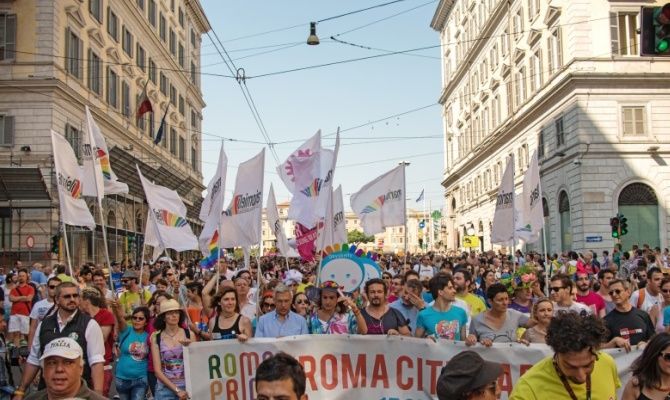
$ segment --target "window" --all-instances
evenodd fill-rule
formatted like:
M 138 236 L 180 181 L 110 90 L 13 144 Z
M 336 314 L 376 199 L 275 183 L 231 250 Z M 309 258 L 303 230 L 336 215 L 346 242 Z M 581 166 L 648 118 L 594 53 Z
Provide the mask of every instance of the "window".
M 102 87 L 102 63 L 100 58 L 89 48 L 88 55 L 88 88 L 100 96 Z
M 156 65 L 154 61 L 150 58 L 149 59 L 149 73 L 148 71 L 149 79 L 154 83 L 156 83 Z
M 563 63 L 562 56 L 561 33 L 559 27 L 555 27 L 552 29 L 550 29 L 550 34 L 547 40 L 548 54 L 548 68 L 551 74 L 555 73 L 562 67 Z
M 142 71 L 146 71 L 146 55 L 145 51 L 138 41 L 136 45 L 136 64 Z
M 159 15 L 159 35 L 162 41 L 165 42 L 166 40 L 166 19 L 162 12 Z
M 191 62 L 191 66 L 190 73 L 192 83 L 196 84 L 196 67 L 194 63 L 195 62 Z
M 526 77 L 526 70 L 525 66 L 520 66 L 517 63 L 517 70 L 515 74 L 515 81 L 516 81 L 514 86 L 515 92 L 514 104 L 516 109 L 524 103 L 526 99 L 527 88 Z
M 107 70 L 107 100 L 108 104 L 115 108 L 118 106 L 118 76 L 115 71 L 108 67 Z
M 611 46 L 613 55 L 631 56 L 635 56 L 639 55 L 638 44 L 638 12 L 612 12 L 610 15 L 610 24 Z
M 557 147 L 565 144 L 565 136 L 563 118 L 562 116 L 554 121 L 555 131 L 556 135 Z
M 513 18 L 513 26 L 514 30 L 513 34 L 514 38 L 515 41 L 519 39 L 520 38 L 522 34 L 524 29 L 523 18 L 523 10 L 520 6 L 519 8 L 516 12 Z
M 169 84 L 167 77 L 161 71 L 160 76 L 160 90 L 162 94 L 168 96 Z
M 192 147 L 191 150 L 191 166 L 194 171 L 199 171 L 198 166 L 197 151 L 195 147 Z
M 146 114 L 140 118 L 136 119 L 137 127 L 139 128 L 140 132 L 140 133 L 144 133 L 144 131 L 146 127 Z M 142 95 L 141 93 L 136 96 L 136 103 L 139 107 L 142 101 Z M 152 113 L 147 113 L 150 114 Z
M 530 89 L 531 93 L 534 93 L 542 87 L 543 83 L 543 75 L 542 60 L 541 49 L 537 48 L 532 55 L 530 61 Z
M 182 8 L 180 7 L 179 6 L 178 13 L 178 18 L 179 24 L 183 29 L 184 25 L 184 13 Z
M 177 50 L 176 37 L 175 31 L 171 28 L 170 27 L 169 34 L 169 43 L 170 53 L 174 56 L 178 55 L 177 54 Z
M 184 138 L 180 136 L 179 139 L 179 148 L 178 152 L 179 160 L 183 162 L 185 162 L 186 161 L 185 156 L 185 140 Z
M 65 129 L 65 138 L 71 146 L 78 160 L 82 159 L 81 158 L 82 136 L 81 131 L 77 129 L 73 126 L 66 122 Z
M 107 12 L 107 31 L 108 33 L 114 40 L 118 42 L 119 38 L 118 37 L 118 18 L 116 14 L 108 7 Z
M 191 128 L 197 128 L 196 119 L 196 113 L 194 109 L 191 109 L 191 119 L 190 117 L 191 123 Z
M 168 146 L 168 132 L 166 127 L 164 125 L 163 127 L 163 131 L 161 139 L 161 143 L 162 147 L 167 148 Z M 159 128 L 158 128 L 159 130 L 161 126 L 159 122 Z
M 123 31 L 122 46 L 123 50 L 128 56 L 132 58 L 133 56 L 133 36 L 128 29 L 124 25 Z
M 175 0 L 170 0 L 170 9 L 173 13 L 175 10 Z
M 81 39 L 73 32 L 68 27 L 66 30 L 65 53 L 67 57 L 65 61 L 66 71 L 78 79 L 82 79 L 82 69 L 81 60 L 83 57 L 83 45 Z
M 14 145 L 14 116 L 0 115 L 0 146 L 10 147 Z
M 622 114 L 623 136 L 642 136 L 647 135 L 646 111 L 644 106 L 621 106 Z
M 89 12 L 98 22 L 102 22 L 102 13 L 101 0 L 89 0 Z
M 139 9 L 144 10 L 145 8 L 145 0 L 137 0 L 137 4 Z
M 176 88 L 172 85 L 170 85 L 170 103 L 174 106 L 178 105 L 177 104 L 177 99 Z
M 130 94 L 130 90 L 129 86 L 127 82 L 123 81 L 121 84 L 122 94 L 122 110 L 121 108 L 122 113 L 125 117 L 129 118 L 131 113 Z
M 15 55 L 16 37 L 16 14 L 0 13 L 0 61 L 9 60 L 13 60 L 17 57 Z
M 148 19 L 151 25 L 155 27 L 156 27 L 156 4 L 155 0 L 148 0 Z
M 192 48 L 195 49 L 196 47 L 196 39 L 195 32 L 192 28 L 190 31 L 190 40 Z
M 184 47 L 182 43 L 180 41 L 178 48 L 178 61 L 179 65 L 183 68 L 184 66 Z
M 170 128 L 170 151 L 173 155 L 177 155 L 177 134 L 175 129 L 174 128 Z
M 154 138 L 155 126 L 155 121 L 154 114 L 155 113 L 151 112 L 144 115 L 148 115 L 148 123 L 149 137 L 153 139 Z
M 183 117 L 184 113 L 185 105 L 183 96 L 179 95 L 178 97 L 179 97 L 179 112 Z
M 540 159 L 544 158 L 545 152 L 544 131 L 545 130 L 541 130 L 538 135 L 538 147 L 537 149 L 538 159 Z

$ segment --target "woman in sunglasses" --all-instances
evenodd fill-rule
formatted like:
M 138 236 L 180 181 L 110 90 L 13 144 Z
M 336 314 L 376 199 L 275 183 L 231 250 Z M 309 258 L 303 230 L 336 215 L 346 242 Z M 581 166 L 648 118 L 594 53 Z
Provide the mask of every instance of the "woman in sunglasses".
M 212 306 L 216 311 L 216 317 L 209 320 L 209 329 L 213 340 L 228 339 L 236 339 L 242 343 L 252 336 L 251 321 L 246 317 L 240 314 L 238 297 L 236 288 L 226 287 L 218 294 L 214 296 Z
M 659 333 L 651 339 L 640 356 L 635 360 L 631 366 L 632 376 L 627 383 L 624 389 L 622 400 L 666 400 L 670 395 L 670 333 Z
M 309 313 L 310 303 L 306 295 L 303 292 L 294 294 L 292 301 L 291 310 L 296 313 L 302 316 L 302 317 L 306 317 Z
M 147 329 L 150 313 L 149 308 L 144 306 L 135 308 L 132 313 L 130 326 L 126 322 L 123 309 L 117 301 L 112 301 L 112 307 L 118 322 L 118 344 L 120 352 L 116 367 L 115 384 L 120 400 L 143 400 L 146 396 L 148 385 L 148 379 L 147 374 L 149 349 L 147 343 L 148 336 Z
M 316 310 L 312 312 L 308 319 L 308 327 L 311 334 L 367 334 L 367 324 L 360 310 L 352 299 L 343 295 L 337 282 L 331 281 L 326 281 L 321 284 L 320 289 L 319 298 Z

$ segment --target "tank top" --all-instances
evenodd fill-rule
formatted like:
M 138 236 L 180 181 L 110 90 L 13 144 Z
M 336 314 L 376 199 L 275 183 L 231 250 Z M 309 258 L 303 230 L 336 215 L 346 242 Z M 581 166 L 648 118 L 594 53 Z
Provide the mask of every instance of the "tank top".
M 220 328 L 219 324 L 219 320 L 220 314 L 216 316 L 214 327 L 212 331 L 212 338 L 216 340 L 231 339 L 235 339 L 240 332 L 239 322 L 242 316 L 243 315 L 239 314 L 232 326 L 228 328 Z
M 163 373 L 170 381 L 180 388 L 185 388 L 185 374 L 184 369 L 183 348 L 181 344 L 178 344 L 173 347 L 170 347 L 165 340 L 161 340 L 160 345 L 160 351 L 161 365 Z

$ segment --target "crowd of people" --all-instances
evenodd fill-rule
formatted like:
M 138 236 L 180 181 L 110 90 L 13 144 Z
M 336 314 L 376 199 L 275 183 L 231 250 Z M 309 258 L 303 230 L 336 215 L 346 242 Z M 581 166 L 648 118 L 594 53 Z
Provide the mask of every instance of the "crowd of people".
M 35 263 L 28 268 L 18 262 L 0 272 L 0 298 L 4 303 L 0 342 L 0 399 L 110 398 L 110 394 L 121 399 L 187 399 L 183 348 L 196 341 L 233 340 L 244 342 L 254 337 L 274 338 L 312 334 L 399 335 L 464 342 L 468 346 L 490 347 L 495 343 L 547 343 L 556 355 L 535 365 L 516 383 L 512 399 L 533 399 L 553 394 L 558 398 L 609 398 L 621 384 L 612 358 L 600 350 L 604 348 L 645 349 L 633 368 L 634 376 L 624 389 L 624 399 L 664 399 L 670 395 L 670 316 L 670 253 L 644 246 L 623 252 L 619 245 L 614 251 L 554 254 L 546 258 L 534 253 L 428 253 L 416 256 L 380 255 L 381 278 L 372 278 L 352 293 L 345 293 L 335 281 L 318 282 L 318 263 L 267 255 L 245 263 L 223 257 L 215 270 L 201 270 L 196 262 L 165 262 L 142 266 L 113 264 L 109 270 L 91 263 L 69 269 L 62 265 L 48 266 Z M 446 384 L 445 398 L 489 399 L 496 395 L 496 367 L 464 351 L 463 361 L 455 358 L 444 368 L 441 379 L 454 379 L 461 383 Z M 486 380 L 463 377 L 474 364 L 487 369 Z M 13 379 L 12 366 L 21 368 L 21 378 Z M 121 279 L 110 284 L 110 275 Z

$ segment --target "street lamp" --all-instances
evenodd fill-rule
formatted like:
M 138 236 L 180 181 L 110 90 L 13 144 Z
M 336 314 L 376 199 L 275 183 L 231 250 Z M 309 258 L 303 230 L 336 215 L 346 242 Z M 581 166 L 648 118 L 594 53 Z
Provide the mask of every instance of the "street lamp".
M 320 42 L 318 37 L 316 34 L 316 22 L 310 22 L 310 35 L 308 36 L 307 43 L 309 45 L 319 45 Z

